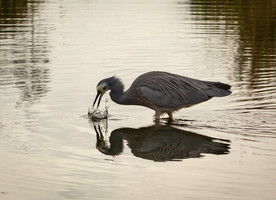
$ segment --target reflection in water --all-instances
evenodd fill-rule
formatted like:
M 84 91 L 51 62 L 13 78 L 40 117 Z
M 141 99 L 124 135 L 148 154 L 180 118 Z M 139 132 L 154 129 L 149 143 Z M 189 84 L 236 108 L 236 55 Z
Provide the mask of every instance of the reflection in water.
M 275 107 L 275 40 L 275 4 L 268 0 L 236 0 L 228 1 L 216 0 L 147 0 L 103 1 L 73 0 L 69 1 L 39 0 L 0 0 L 0 155 L 2 161 L 0 167 L 0 199 L 68 199 L 110 199 L 119 200 L 131 197 L 138 199 L 162 199 L 166 197 L 173 199 L 273 199 L 276 181 L 274 176 L 276 169 L 276 128 L 275 111 L 273 117 L 267 116 L 266 110 L 260 109 L 258 113 L 239 113 L 237 108 L 246 108 L 245 104 L 256 108 L 263 103 L 265 108 Z M 130 85 L 136 74 L 159 69 L 199 77 L 221 80 L 233 85 L 233 94 L 225 100 L 230 110 L 224 110 L 224 100 L 187 110 L 175 117 L 194 121 L 175 121 L 188 126 L 133 128 L 144 126 L 151 118 L 150 112 L 131 107 L 111 106 L 113 115 L 109 119 L 110 131 L 123 126 L 132 128 L 116 130 L 106 135 L 104 128 L 101 134 L 97 125 L 98 136 L 97 148 L 105 153 L 111 155 L 119 155 L 115 162 L 107 162 L 101 158 L 113 157 L 104 155 L 90 146 L 96 144 L 94 130 L 81 115 L 85 114 L 94 92 L 94 82 L 108 74 L 126 77 L 126 85 Z M 159 163 L 135 157 L 131 154 L 154 160 L 179 160 L 189 157 L 199 157 L 205 155 L 204 159 L 188 159 L 183 163 L 177 162 Z M 230 152 L 230 145 L 227 141 L 212 139 L 203 135 L 213 136 L 218 133 L 220 138 L 231 138 L 231 155 L 224 155 Z M 222 153 L 222 157 L 206 153 L 210 145 L 212 152 Z M 19 108 L 14 106 L 18 98 L 24 104 Z M 194 134 L 183 130 L 193 130 Z M 176 4 L 181 1 L 185 4 Z M 41 97 L 47 94 L 47 98 Z
M 134 156 L 155 161 L 173 161 L 190 158 L 198 158 L 204 156 L 201 154 L 213 154 L 220 155 L 229 153 L 230 145 L 230 141 L 224 139 L 214 138 L 183 130 L 174 127 L 158 124 L 158 125 L 136 129 L 132 128 L 120 128 L 112 131 L 108 141 L 107 142 L 100 125 L 94 125 L 94 129 L 96 133 L 97 141 L 96 146 L 98 150 L 104 154 L 113 156 L 118 155 L 123 152 L 123 140 L 126 140 L 129 147 Z
M 42 5 L 38 3 L 27 3 L 23 0 L 18 0 L 16 1 L 0 1 L 1 6 L 0 11 L 0 87 L 7 88 L 14 85 L 22 91 L 20 99 L 17 103 L 20 103 L 25 101 L 32 102 L 36 101 L 48 91 L 47 85 L 49 81 L 49 70 L 47 66 L 49 60 L 47 55 L 48 51 L 47 42 L 47 30 L 48 28 L 43 25 L 44 20 L 40 15 L 38 8 Z
M 111 134 L 110 138 L 109 136 L 109 141 L 110 145 L 109 146 L 106 140 L 105 142 L 105 138 L 102 132 L 101 126 L 99 124 L 98 126 L 94 126 L 94 129 L 96 133 L 97 140 L 96 144 L 96 148 L 101 152 L 106 155 L 111 155 L 113 156 L 121 154 L 123 151 L 123 139 L 121 135 L 115 134 Z
M 191 12 L 195 22 L 204 32 L 203 34 L 209 34 L 211 38 L 219 35 L 223 35 L 225 39 L 230 38 L 236 41 L 236 50 L 234 74 L 235 83 L 239 90 L 237 100 L 242 103 L 245 109 L 257 109 L 276 110 L 275 98 L 276 90 L 276 55 L 275 51 L 276 47 L 276 4 L 274 0 L 262 1 L 264 0 L 235 1 L 201 0 L 191 0 Z

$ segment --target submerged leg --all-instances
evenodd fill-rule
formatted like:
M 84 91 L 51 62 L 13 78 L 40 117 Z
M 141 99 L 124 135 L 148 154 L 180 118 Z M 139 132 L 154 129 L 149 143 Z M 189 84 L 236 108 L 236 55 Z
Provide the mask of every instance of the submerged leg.
M 171 122 L 173 121 L 173 116 L 172 112 L 168 112 L 166 113 L 170 116 L 169 117 L 168 121 Z
M 154 116 L 155 120 L 154 118 L 155 121 L 160 121 L 160 117 L 162 113 L 156 111 L 156 112 Z

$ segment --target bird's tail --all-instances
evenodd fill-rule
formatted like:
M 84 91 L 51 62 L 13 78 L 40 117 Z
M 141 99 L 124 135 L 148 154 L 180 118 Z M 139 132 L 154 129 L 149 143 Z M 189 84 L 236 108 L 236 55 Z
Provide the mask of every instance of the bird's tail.
M 207 88 L 206 90 L 205 88 L 205 92 L 210 98 L 213 97 L 221 97 L 230 95 L 232 92 L 230 91 L 231 87 L 230 85 L 219 82 L 205 82 L 208 87 Z

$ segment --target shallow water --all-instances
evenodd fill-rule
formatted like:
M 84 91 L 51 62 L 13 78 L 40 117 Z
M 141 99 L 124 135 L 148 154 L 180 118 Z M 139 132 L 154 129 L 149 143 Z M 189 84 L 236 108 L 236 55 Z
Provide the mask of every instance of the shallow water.
M 1 159 L 0 172 L 0 199 L 120 199 L 130 198 L 135 199 L 271 199 L 275 198 L 276 170 L 276 123 L 275 119 L 276 103 L 276 1 L 228 1 L 204 0 L 177 1 L 165 0 L 79 1 L 75 0 L 65 1 L 18 1 L 0 1 L 0 155 Z M 110 100 L 107 102 L 109 119 L 93 122 L 87 118 L 87 112 L 96 95 L 96 86 L 99 80 L 115 74 L 123 80 L 127 89 L 138 75 L 151 70 L 162 70 L 200 79 L 221 81 L 232 85 L 232 95 L 222 98 L 214 98 L 209 101 L 175 113 L 175 121 L 169 127 L 164 118 L 161 124 L 155 125 L 152 117 L 155 112 L 143 107 L 117 105 Z

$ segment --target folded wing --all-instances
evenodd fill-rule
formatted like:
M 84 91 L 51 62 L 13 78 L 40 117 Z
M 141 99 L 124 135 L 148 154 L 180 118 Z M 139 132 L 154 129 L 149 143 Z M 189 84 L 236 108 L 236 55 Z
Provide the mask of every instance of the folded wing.
M 229 90 L 231 86 L 218 82 L 213 82 L 203 81 L 182 76 L 165 72 L 159 72 L 155 71 L 144 74 L 138 77 L 132 84 L 135 88 L 139 88 L 145 97 L 153 104 L 159 107 L 170 108 L 186 106 L 190 106 L 207 100 L 213 97 L 227 96 L 232 93 Z

